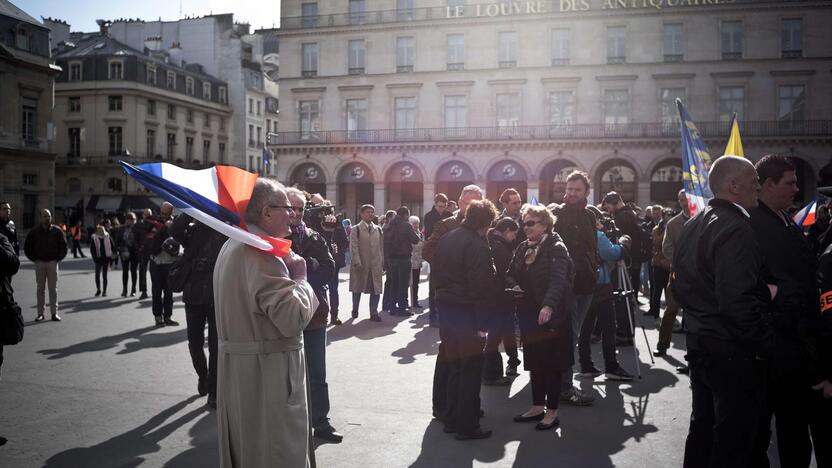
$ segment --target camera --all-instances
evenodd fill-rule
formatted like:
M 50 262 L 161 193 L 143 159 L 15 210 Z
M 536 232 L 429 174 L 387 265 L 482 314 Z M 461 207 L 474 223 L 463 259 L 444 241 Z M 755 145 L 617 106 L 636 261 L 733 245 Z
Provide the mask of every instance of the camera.
M 334 215 L 334 207 L 330 205 L 317 205 L 307 202 L 305 209 L 305 214 L 304 219 L 305 223 L 314 229 L 319 226 L 325 229 L 332 230 L 338 226 L 338 221 L 332 222 L 328 222 L 324 219 L 328 216 Z
M 599 220 L 602 226 L 603 232 L 611 242 L 616 243 L 622 234 L 621 230 L 616 226 L 614 219 L 610 215 L 605 213 L 601 216 Z

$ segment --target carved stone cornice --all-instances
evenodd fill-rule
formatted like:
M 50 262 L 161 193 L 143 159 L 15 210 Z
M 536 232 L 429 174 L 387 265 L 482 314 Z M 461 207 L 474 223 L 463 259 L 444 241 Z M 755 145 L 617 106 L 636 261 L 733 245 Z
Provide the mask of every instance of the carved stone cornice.
M 770 71 L 770 75 L 775 76 L 811 76 L 815 74 L 817 70 L 810 69 L 805 70 L 774 70 Z
M 522 85 L 526 84 L 528 80 L 524 78 L 519 78 L 517 79 L 499 79 L 489 80 L 486 82 L 490 85 Z
M 363 85 L 344 85 L 338 86 L 338 91 L 370 91 L 376 86 L 372 84 L 365 84 Z
M 321 93 L 326 91 L 327 87 L 325 86 L 321 86 L 319 87 L 301 87 L 291 88 L 292 93 Z
M 389 83 L 385 85 L 388 89 L 416 88 L 421 88 L 424 84 L 421 82 L 412 82 L 408 83 Z

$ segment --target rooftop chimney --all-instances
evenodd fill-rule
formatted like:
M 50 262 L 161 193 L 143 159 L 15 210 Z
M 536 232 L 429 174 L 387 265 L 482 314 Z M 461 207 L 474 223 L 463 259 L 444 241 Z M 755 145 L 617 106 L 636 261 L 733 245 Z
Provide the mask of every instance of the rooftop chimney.
M 100 30 L 99 31 L 100 35 L 104 36 L 108 36 L 109 34 L 109 28 L 112 24 L 112 22 L 108 20 L 98 19 L 97 18 L 96 22 L 99 26 Z

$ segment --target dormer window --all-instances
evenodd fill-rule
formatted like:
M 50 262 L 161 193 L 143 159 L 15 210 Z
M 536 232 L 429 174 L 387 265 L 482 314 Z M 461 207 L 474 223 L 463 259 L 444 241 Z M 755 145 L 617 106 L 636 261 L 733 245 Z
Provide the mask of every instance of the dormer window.
M 205 82 L 204 84 L 203 82 L 203 99 L 210 100 L 211 100 L 211 83 L 209 83 Z
M 195 92 L 194 91 L 194 82 L 193 78 L 187 76 L 186 81 L 186 93 L 191 96 L 194 96 Z
M 176 73 L 172 71 L 168 71 L 167 74 L 167 88 L 170 89 L 176 89 Z
M 155 65 L 148 64 L 146 70 L 146 80 L 147 84 L 153 85 L 157 85 L 157 71 Z
M 82 78 L 82 66 L 81 62 L 71 62 L 69 65 L 69 81 L 80 81 Z
M 108 70 L 109 68 L 109 80 L 123 80 L 123 62 L 120 60 L 113 60 L 109 62 Z
M 15 47 L 22 50 L 29 51 L 30 45 L 30 34 L 28 29 L 22 25 L 17 28 L 16 34 Z
M 227 104 L 227 89 L 224 87 L 220 87 L 219 90 L 219 100 L 220 104 Z

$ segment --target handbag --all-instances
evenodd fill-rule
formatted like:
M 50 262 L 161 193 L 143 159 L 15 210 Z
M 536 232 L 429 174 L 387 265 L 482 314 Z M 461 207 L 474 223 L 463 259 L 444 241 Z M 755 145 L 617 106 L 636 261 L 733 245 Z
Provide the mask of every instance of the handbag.
M 188 281 L 192 268 L 192 263 L 190 258 L 183 256 L 170 265 L 167 282 L 172 292 L 183 292 L 185 286 Z
M 0 304 L 0 342 L 4 345 L 15 345 L 22 341 L 24 334 L 24 322 L 21 308 L 15 303 L 4 303 Z

